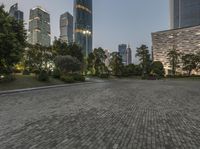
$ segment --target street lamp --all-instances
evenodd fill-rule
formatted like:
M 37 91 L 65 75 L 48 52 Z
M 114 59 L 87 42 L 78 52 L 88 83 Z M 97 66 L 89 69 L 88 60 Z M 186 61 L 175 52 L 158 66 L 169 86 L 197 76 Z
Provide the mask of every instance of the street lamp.
M 89 50 L 88 49 L 88 36 L 92 34 L 91 33 L 89 30 L 84 30 L 83 33 L 86 37 L 86 57 L 88 57 Z

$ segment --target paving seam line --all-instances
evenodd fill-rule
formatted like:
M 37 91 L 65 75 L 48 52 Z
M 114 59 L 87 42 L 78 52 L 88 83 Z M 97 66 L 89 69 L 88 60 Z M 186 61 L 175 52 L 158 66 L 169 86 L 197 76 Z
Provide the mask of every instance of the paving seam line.
M 54 88 L 68 87 L 72 86 L 81 85 L 89 84 L 98 83 L 103 83 L 101 82 L 94 82 L 90 81 L 92 82 L 78 83 L 70 84 L 56 85 L 48 86 L 38 87 L 32 88 L 20 89 L 12 90 L 4 91 L 0 91 L 0 95 L 5 95 L 17 93 L 30 92 L 28 91 L 42 90 Z

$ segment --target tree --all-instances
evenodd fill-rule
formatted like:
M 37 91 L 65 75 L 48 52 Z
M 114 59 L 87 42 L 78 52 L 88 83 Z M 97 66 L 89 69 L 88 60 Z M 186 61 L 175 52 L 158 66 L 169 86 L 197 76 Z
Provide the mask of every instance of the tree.
M 176 74 L 176 70 L 179 66 L 180 59 L 179 61 L 180 57 L 181 54 L 175 49 L 175 48 L 171 49 L 170 49 L 167 55 L 167 56 L 169 59 L 170 64 L 172 68 L 172 73 L 174 77 Z
M 139 57 L 140 64 L 141 64 L 143 72 L 142 70 L 142 76 L 144 77 L 145 75 L 150 73 L 150 67 L 151 63 L 149 51 L 147 46 L 145 45 L 141 45 L 141 47 L 137 48 L 136 55 L 136 57 Z
M 192 71 L 195 69 L 197 70 L 198 69 L 199 59 L 197 55 L 195 54 L 186 54 L 182 56 L 183 67 L 183 71 L 184 70 L 188 72 L 188 76 L 190 76 Z
M 91 71 L 91 74 L 95 74 L 95 70 L 94 65 L 95 61 L 95 57 L 93 53 L 91 53 L 88 55 L 87 62 L 87 69 L 90 73 Z
M 122 75 L 128 76 L 136 74 L 135 73 L 135 65 L 134 64 L 130 64 L 124 67 L 124 72 L 122 73 L 126 73 Z
M 83 63 L 83 55 L 81 47 L 76 44 L 77 43 L 72 43 L 68 44 L 64 42 L 60 41 L 62 40 L 57 40 L 56 37 L 53 43 L 53 46 L 52 46 L 54 53 L 55 57 L 60 55 L 61 56 L 71 55 L 72 57 L 76 57 L 79 61 Z
M 76 58 L 69 55 L 65 55 L 67 56 L 57 56 L 55 59 L 55 64 L 58 69 L 65 75 L 71 72 L 72 73 L 78 71 L 82 70 L 81 69 L 81 65 L 80 61 Z
M 115 52 L 111 53 L 110 67 L 111 67 L 113 75 L 117 76 L 121 76 L 122 75 L 124 66 L 122 62 L 122 58 L 118 52 Z
M 163 77 L 165 74 L 164 66 L 163 66 L 162 62 L 158 61 L 156 61 L 152 63 L 151 68 L 151 72 L 154 76 L 155 75 L 159 77 Z
M 45 47 L 38 44 L 34 45 L 29 45 L 25 53 L 26 53 L 24 57 L 25 65 L 26 69 L 27 69 L 32 72 L 39 72 L 43 70 L 44 70 L 48 71 L 53 62 L 53 58 L 52 49 L 49 47 Z
M 67 43 L 60 41 L 62 40 L 57 40 L 57 38 L 55 38 L 53 43 L 52 48 L 54 52 L 54 55 L 55 57 L 59 55 L 64 56 L 64 55 L 68 55 L 68 47 Z
M 197 52 L 196 56 L 198 64 L 197 65 L 196 71 L 198 72 L 200 68 L 200 52 Z
M 73 43 L 67 44 L 67 43 L 60 40 L 61 39 L 57 40 L 56 37 L 53 43 L 52 49 L 54 58 L 54 60 L 56 56 L 68 56 L 66 55 L 70 56 L 69 55 L 73 57 L 78 59 L 81 64 L 81 69 L 83 72 L 84 68 L 84 59 L 82 51 L 82 48 L 75 43 Z
M 95 75 L 97 75 L 97 76 L 104 73 L 106 69 L 105 62 L 106 57 L 105 52 L 101 47 L 97 49 L 94 49 L 93 53 L 95 58 L 94 65 L 95 71 Z
M 67 55 L 71 55 L 72 57 L 76 57 L 82 64 L 84 59 L 83 57 L 82 48 L 78 45 L 75 43 L 70 43 L 68 46 L 68 51 Z
M 105 61 L 107 57 L 106 58 L 105 52 L 101 47 L 99 48 L 95 48 L 93 52 L 94 53 L 90 53 L 87 60 L 88 66 L 88 70 L 92 72 L 94 75 L 99 76 L 105 73 L 108 73 L 108 69 L 105 65 Z
M 8 13 L 4 11 L 4 7 L 2 4 L 0 7 L 0 73 L 10 74 L 12 71 L 12 67 L 17 64 L 20 60 L 23 54 L 26 43 L 26 33 L 23 24 L 23 22 L 19 22 L 12 17 L 10 17 Z
M 141 76 L 143 71 L 141 65 L 135 65 L 135 71 L 134 75 L 137 76 Z

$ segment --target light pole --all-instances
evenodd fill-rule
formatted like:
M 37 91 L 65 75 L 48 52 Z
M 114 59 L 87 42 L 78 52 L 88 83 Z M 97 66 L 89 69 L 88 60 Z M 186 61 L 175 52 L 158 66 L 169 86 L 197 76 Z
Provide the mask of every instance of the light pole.
M 88 35 L 91 35 L 91 32 L 88 30 L 84 30 L 83 33 L 86 37 L 86 59 L 88 56 L 89 51 L 88 48 Z

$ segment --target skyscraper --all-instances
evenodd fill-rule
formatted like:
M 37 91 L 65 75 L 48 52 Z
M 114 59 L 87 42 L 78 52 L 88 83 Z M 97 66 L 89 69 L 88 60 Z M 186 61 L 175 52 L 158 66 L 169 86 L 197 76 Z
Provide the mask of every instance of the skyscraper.
M 127 62 L 127 53 L 126 48 L 127 50 L 127 45 L 125 44 L 120 44 L 118 47 L 118 51 L 120 55 L 122 58 L 122 62 L 125 66 Z
M 9 15 L 13 17 L 17 20 L 19 21 L 23 21 L 24 19 L 24 13 L 18 9 L 18 3 L 15 4 L 11 6 L 9 11 Z
M 65 42 L 69 43 L 73 42 L 73 16 L 68 12 L 65 13 L 60 16 L 60 39 Z
M 39 44 L 43 46 L 50 46 L 51 40 L 50 23 L 50 16 L 48 12 L 42 8 L 38 6 L 30 10 L 29 25 L 29 27 L 28 32 L 29 30 L 28 37 L 28 42 L 31 44 Z
M 92 0 L 74 0 L 74 41 L 78 44 L 83 48 L 83 53 L 85 56 L 89 56 L 87 55 L 92 52 L 93 27 L 93 23 L 92 15 L 93 17 L 92 6 Z
M 170 13 L 171 29 L 173 29 L 187 27 L 193 26 L 200 25 L 200 0 L 170 0 Z
M 127 60 L 127 64 L 126 62 L 127 65 L 132 64 L 132 51 L 129 45 L 127 49 L 126 48 Z

